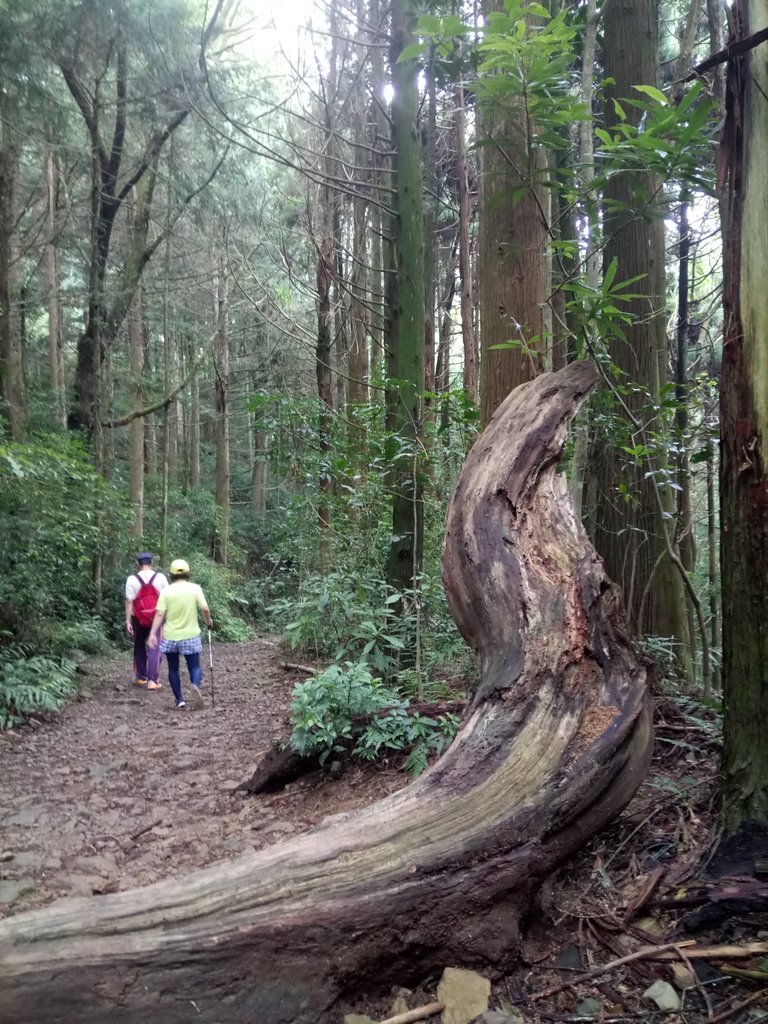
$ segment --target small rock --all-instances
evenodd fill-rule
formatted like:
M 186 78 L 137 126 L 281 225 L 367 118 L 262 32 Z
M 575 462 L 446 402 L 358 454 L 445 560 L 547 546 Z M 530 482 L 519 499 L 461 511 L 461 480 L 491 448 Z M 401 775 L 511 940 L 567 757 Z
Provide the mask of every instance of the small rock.
M 0 853 L 0 863 L 8 862 L 14 859 L 14 852 L 7 850 Z
M 643 994 L 643 998 L 654 1002 L 661 1011 L 676 1011 L 682 1008 L 682 1002 L 678 994 L 671 984 L 663 980 L 659 979 L 650 986 Z
M 16 825 L 27 826 L 34 826 L 44 814 L 45 808 L 32 806 L 24 809 L 7 819 L 5 823 L 6 826 Z
M 577 1007 L 576 1012 L 576 1016 L 591 1017 L 599 1016 L 603 1008 L 602 1000 L 595 997 L 588 997 L 581 1002 Z
M 0 881 L 0 904 L 9 904 L 13 903 L 22 896 L 35 890 L 35 881 L 29 878 L 23 878 L 21 879 Z
M 489 1010 L 474 1019 L 470 1024 L 525 1024 L 525 1017 L 518 1011 L 513 1009 L 510 1013 L 496 1010 Z
M 23 851 L 16 854 L 15 860 L 15 864 L 20 867 L 35 870 L 41 866 L 44 860 L 44 854 L 34 851 Z
M 353 1013 L 351 1014 L 346 1014 L 343 1019 L 343 1024 L 377 1024 L 369 1016 Z
M 94 891 L 99 888 L 104 884 L 104 880 L 98 876 L 76 875 L 66 875 L 61 878 L 61 884 L 70 890 L 71 894 L 77 896 L 89 896 L 93 895 Z
M 396 1016 L 407 1012 L 410 1008 L 408 998 L 411 994 L 409 990 L 405 989 L 396 991 L 390 1011 L 389 1016 Z
M 442 1017 L 443 1024 L 467 1024 L 478 1016 L 488 1011 L 491 988 L 490 981 L 474 971 L 455 968 L 446 968 L 437 989 L 437 999 L 446 1005 Z
M 97 874 L 107 876 L 117 873 L 118 866 L 114 856 L 108 853 L 104 853 L 91 856 L 81 856 L 74 859 L 74 867 L 90 874 Z
M 671 963 L 671 969 L 677 987 L 682 990 L 686 990 L 696 986 L 697 980 L 689 969 L 682 964 L 676 963 Z

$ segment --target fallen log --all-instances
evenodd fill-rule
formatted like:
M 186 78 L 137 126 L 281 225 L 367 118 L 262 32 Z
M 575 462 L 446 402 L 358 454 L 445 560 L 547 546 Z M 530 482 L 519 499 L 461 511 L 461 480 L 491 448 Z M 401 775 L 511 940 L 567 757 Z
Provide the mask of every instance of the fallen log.
M 573 412 L 598 378 L 592 365 L 580 362 L 518 388 L 503 404 L 468 456 L 448 510 L 443 562 L 444 582 L 452 613 L 480 659 L 481 679 L 462 727 L 447 754 L 410 786 L 363 810 L 331 817 L 310 832 L 250 855 L 140 889 L 94 898 L 68 900 L 0 922 L 0 1019 L 20 1024 L 173 1024 L 192 1020 L 214 1024 L 331 1024 L 346 993 L 415 980 L 450 963 L 500 970 L 514 961 L 521 920 L 541 879 L 615 815 L 633 795 L 646 769 L 652 741 L 645 668 L 628 635 L 620 600 L 573 512 L 564 479 L 555 471 Z

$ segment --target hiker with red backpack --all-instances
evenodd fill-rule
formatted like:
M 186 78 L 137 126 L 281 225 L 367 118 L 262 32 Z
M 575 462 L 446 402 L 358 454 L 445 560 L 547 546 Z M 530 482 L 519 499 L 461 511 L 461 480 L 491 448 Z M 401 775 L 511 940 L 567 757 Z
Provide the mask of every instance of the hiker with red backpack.
M 153 569 L 153 554 L 149 552 L 141 552 L 135 558 L 140 569 L 127 577 L 125 588 L 125 604 L 126 632 L 133 638 L 134 648 L 134 680 L 137 685 L 144 686 L 149 690 L 157 690 L 161 688 L 158 678 L 159 674 L 160 654 L 159 649 L 148 646 L 148 640 L 156 610 L 159 594 L 169 583 L 164 574 Z

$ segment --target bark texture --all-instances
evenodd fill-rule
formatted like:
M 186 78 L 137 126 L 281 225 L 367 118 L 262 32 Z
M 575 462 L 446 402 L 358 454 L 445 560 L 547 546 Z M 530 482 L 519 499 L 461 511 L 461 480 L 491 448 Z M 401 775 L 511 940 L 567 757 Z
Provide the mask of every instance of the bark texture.
M 571 507 L 563 477 L 555 472 L 573 410 L 597 379 L 590 364 L 578 363 L 521 387 L 504 403 L 470 453 L 450 505 L 444 553 L 445 582 L 452 612 L 481 659 L 482 677 L 461 731 L 445 756 L 410 786 L 364 810 L 331 817 L 311 832 L 242 858 L 138 890 L 66 902 L 0 922 L 0 1018 L 20 1024 L 187 1023 L 331 1024 L 339 996 L 415 979 L 452 962 L 492 970 L 515 960 L 521 918 L 540 879 L 613 816 L 633 794 L 646 768 L 652 738 L 644 672 L 626 630 L 618 591 L 608 580 Z
M 720 490 L 722 530 L 720 551 L 722 584 L 724 733 L 721 799 L 726 832 L 734 832 L 747 819 L 768 820 L 768 632 L 765 626 L 768 613 L 768 476 L 764 452 L 768 443 L 768 351 L 766 347 L 768 296 L 763 273 L 768 257 L 768 210 L 766 206 L 766 171 L 768 155 L 768 72 L 765 43 L 729 63 L 726 101 L 727 117 L 720 148 L 728 171 L 728 227 L 724 306 L 724 342 L 720 402 L 721 446 Z M 743 38 L 768 26 L 768 0 L 742 0 L 733 6 L 733 39 Z

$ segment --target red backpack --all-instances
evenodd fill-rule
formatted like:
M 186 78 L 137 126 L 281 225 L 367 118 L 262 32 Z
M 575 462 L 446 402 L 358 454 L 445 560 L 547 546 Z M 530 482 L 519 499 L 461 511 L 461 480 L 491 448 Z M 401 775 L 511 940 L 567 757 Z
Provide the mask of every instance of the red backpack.
M 134 600 L 133 607 L 133 614 L 141 626 L 147 628 L 151 627 L 156 610 L 159 593 L 153 584 L 158 572 L 154 572 L 149 581 L 145 582 L 138 573 L 134 574 L 140 583 L 140 588 Z

